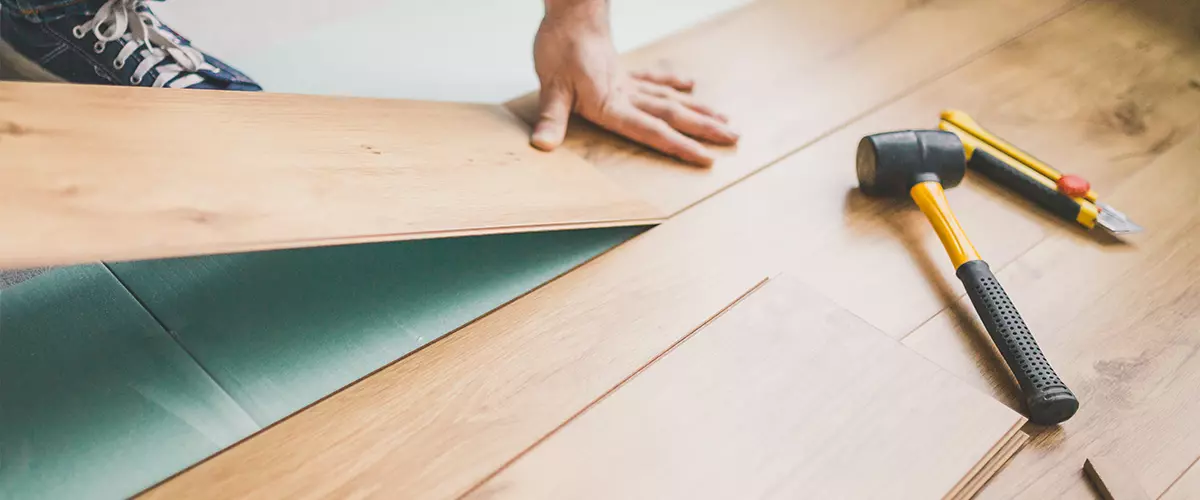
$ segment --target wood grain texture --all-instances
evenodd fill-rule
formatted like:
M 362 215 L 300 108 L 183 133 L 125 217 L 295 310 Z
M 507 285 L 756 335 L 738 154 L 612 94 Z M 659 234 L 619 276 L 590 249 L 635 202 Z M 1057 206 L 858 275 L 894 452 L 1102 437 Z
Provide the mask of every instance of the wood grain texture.
M 576 499 L 647 498 L 936 498 L 946 495 L 1017 432 L 1026 419 L 970 387 L 790 278 L 772 279 L 576 419 L 568 423 L 466 498 Z
M 672 70 L 696 78 L 696 98 L 731 116 L 743 139 L 736 148 L 718 152 L 717 164 L 708 169 L 683 165 L 575 119 L 567 135 L 566 147 L 594 162 L 600 169 L 671 214 L 709 196 L 846 123 L 885 104 L 1078 2 L 1074 0 L 925 1 L 897 0 L 844 0 L 833 9 L 823 0 L 763 0 L 621 57 L 627 67 Z M 528 121 L 537 118 L 537 96 L 532 94 L 509 102 L 508 107 Z
M 418 498 L 451 498 L 463 493 L 683 338 L 768 275 L 757 261 L 738 261 L 739 244 L 693 223 L 675 224 L 674 218 L 460 330 L 291 417 L 145 493 L 147 498 L 208 498 L 219 496 L 264 498 L 388 496 L 398 491 Z
M 1121 460 L 1108 456 L 1092 457 L 1085 460 L 1083 468 L 1084 473 L 1102 500 L 1150 500 L 1150 498 L 1135 476 L 1130 473 L 1129 466 Z
M 121 260 L 349 243 L 570 228 L 654 223 L 660 214 L 567 152 L 547 154 L 528 148 L 525 126 L 498 106 L 252 93 L 175 92 L 169 90 L 2 82 L 0 89 L 0 224 L 0 267 L 27 267 L 99 260 Z
M 1159 497 L 1159 500 L 1187 500 L 1200 498 L 1200 468 L 1194 462 L 1191 467 L 1184 472 L 1169 488 L 1164 494 Z

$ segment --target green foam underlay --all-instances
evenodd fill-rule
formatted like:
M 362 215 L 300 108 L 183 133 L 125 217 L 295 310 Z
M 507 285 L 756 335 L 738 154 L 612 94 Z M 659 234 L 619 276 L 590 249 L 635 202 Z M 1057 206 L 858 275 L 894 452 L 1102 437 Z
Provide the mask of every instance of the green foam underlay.
M 151 484 L 257 430 L 258 426 L 173 340 L 102 265 L 87 265 L 56 270 L 0 293 L 0 498 L 109 498 L 125 496 Z
M 640 232 L 641 227 L 425 240 L 112 264 L 113 271 L 233 398 L 261 425 L 269 424 L 366 375 L 544 283 Z

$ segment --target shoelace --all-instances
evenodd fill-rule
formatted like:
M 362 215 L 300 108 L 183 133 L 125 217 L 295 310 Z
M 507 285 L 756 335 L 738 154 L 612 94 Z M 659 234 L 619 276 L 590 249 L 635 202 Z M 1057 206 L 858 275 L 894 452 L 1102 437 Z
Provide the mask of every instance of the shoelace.
M 145 0 L 108 0 L 97 12 L 92 19 L 74 28 L 73 35 L 80 40 L 90 31 L 98 38 L 93 50 L 98 54 L 103 52 L 109 42 L 119 41 L 125 43 L 112 63 L 115 69 L 122 69 L 133 54 L 138 53 L 144 58 L 135 69 L 129 83 L 140 85 L 144 77 L 153 69 L 158 69 L 158 76 L 152 84 L 153 87 L 186 88 L 204 81 L 204 77 L 196 73 L 203 70 L 219 73 L 219 69 L 207 63 L 199 50 L 183 44 L 181 40 L 164 31 L 161 22 L 145 5 Z

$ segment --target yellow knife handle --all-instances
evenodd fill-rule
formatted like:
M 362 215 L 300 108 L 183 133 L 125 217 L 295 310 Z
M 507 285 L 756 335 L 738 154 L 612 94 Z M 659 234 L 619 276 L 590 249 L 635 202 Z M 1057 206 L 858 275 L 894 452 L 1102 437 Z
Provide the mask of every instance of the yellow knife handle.
M 966 113 L 958 110 L 948 109 L 941 112 L 941 119 L 948 122 L 1028 167 L 1046 178 L 1052 183 L 1056 182 L 1063 174 L 1029 154 L 1019 149 L 987 131 Z M 1083 198 L 1093 203 L 1097 200 L 1097 194 L 1090 189 Z
M 998 184 L 1004 186 L 1030 200 L 1064 220 L 1077 223 L 1088 229 L 1094 228 L 1100 211 L 1095 204 L 1083 198 L 1073 198 L 1058 191 L 1055 182 L 1041 175 L 1030 167 L 1013 159 L 994 147 L 948 121 L 942 121 L 938 126 L 943 130 L 955 133 L 962 140 L 968 160 L 968 169 L 982 174 Z

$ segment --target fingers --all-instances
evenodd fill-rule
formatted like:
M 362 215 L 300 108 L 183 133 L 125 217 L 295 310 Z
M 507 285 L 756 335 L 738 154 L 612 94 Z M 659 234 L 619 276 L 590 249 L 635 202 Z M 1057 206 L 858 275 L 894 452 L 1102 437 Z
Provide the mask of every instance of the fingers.
M 686 136 L 661 119 L 655 117 L 637 108 L 627 101 L 621 101 L 611 107 L 600 119 L 596 120 L 598 124 L 630 139 L 687 162 L 703 166 L 711 166 L 714 160 L 706 148 L 693 139 Z
M 630 97 L 633 104 L 641 110 L 662 120 L 675 129 L 687 135 L 720 145 L 730 145 L 736 143 L 739 136 L 725 124 L 710 116 L 698 112 L 677 101 L 665 98 L 641 94 L 635 94 Z
M 650 71 L 635 71 L 630 73 L 630 76 L 637 80 L 648 82 L 669 87 L 679 91 L 688 92 L 692 90 L 695 84 L 693 80 L 683 78 L 668 72 Z
M 573 96 L 568 87 L 560 85 L 544 85 L 539 97 L 540 116 L 532 134 L 530 142 L 534 147 L 546 151 L 552 150 L 561 144 L 564 139 L 572 107 Z
M 728 117 L 703 104 L 699 103 L 693 96 L 686 94 L 667 86 L 659 84 L 647 82 L 639 82 L 636 86 L 637 91 L 649 95 L 674 100 L 698 112 L 712 117 L 724 123 L 728 123 Z

